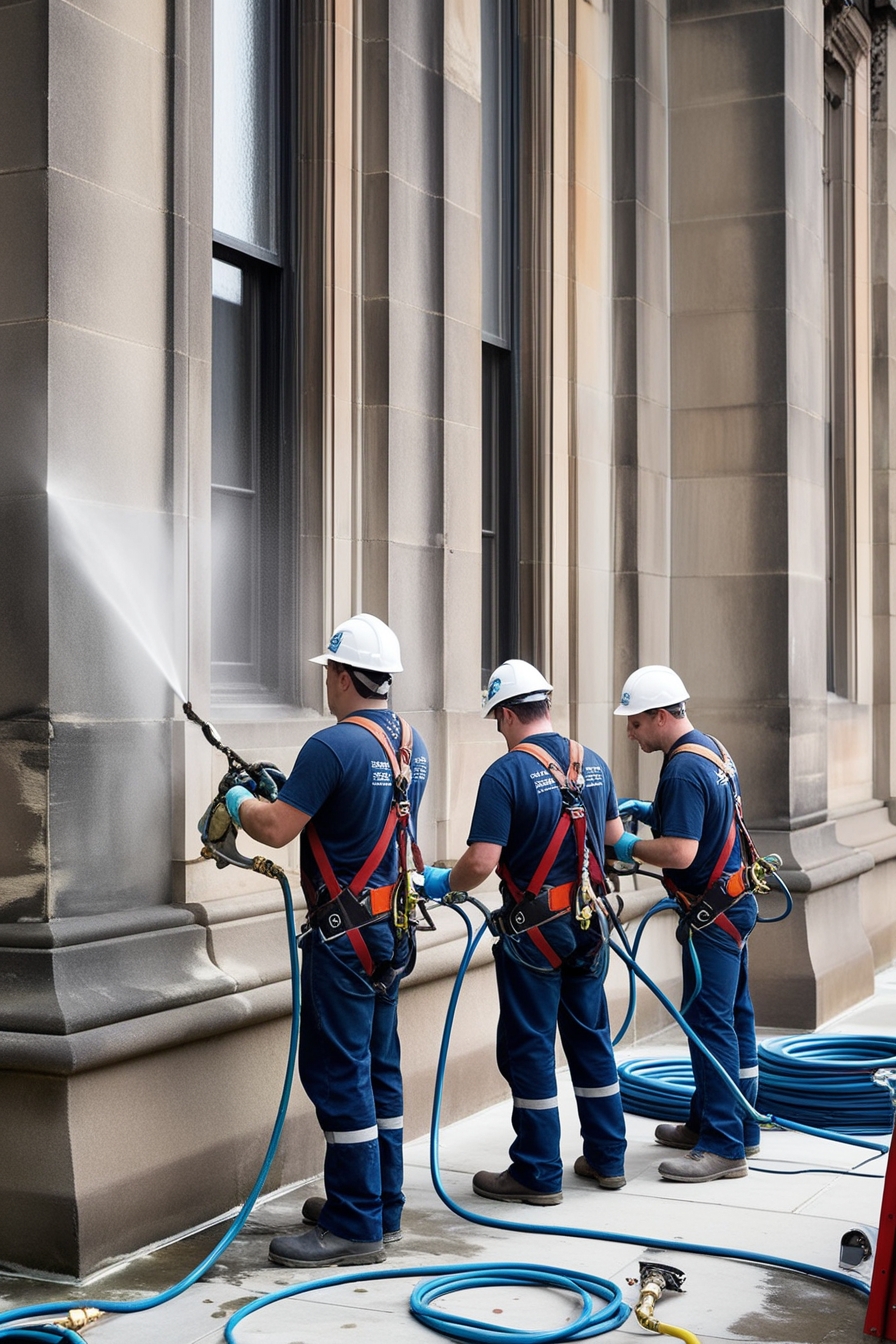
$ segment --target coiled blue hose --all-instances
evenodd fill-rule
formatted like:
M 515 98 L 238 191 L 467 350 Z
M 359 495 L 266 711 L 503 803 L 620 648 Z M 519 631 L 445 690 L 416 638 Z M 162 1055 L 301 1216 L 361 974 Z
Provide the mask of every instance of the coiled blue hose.
M 809 1123 L 850 1135 L 891 1133 L 894 1115 L 889 1090 L 874 1084 L 872 1075 L 878 1069 L 896 1067 L 896 1037 L 864 1035 L 809 1035 L 773 1038 L 759 1043 L 759 1106 L 787 1119 L 798 1115 Z
M 896 1038 L 883 1036 L 816 1035 L 773 1038 L 759 1042 L 759 1082 L 757 1110 L 773 1113 L 779 1122 L 799 1119 L 840 1136 L 890 1134 L 894 1117 L 889 1091 L 874 1084 L 872 1076 L 876 1069 L 896 1067 Z M 623 1106 L 627 1112 L 673 1122 L 686 1122 L 694 1083 L 689 1058 L 643 1058 L 623 1062 L 618 1068 Z
M 688 1119 L 691 1097 L 694 1090 L 694 1078 L 690 1058 L 642 1058 L 624 1061 L 617 1066 L 623 1110 L 630 1114 L 646 1116 L 657 1120 L 684 1123 Z

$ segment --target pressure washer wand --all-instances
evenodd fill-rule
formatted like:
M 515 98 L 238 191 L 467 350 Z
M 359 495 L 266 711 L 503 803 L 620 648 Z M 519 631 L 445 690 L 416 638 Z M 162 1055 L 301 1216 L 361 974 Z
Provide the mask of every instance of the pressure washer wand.
M 253 769 L 231 748 L 224 743 L 214 726 L 201 718 L 193 708 L 191 702 L 184 702 L 182 708 L 187 719 L 198 725 L 206 739 L 212 746 L 226 755 L 232 768 L 237 768 L 251 774 Z

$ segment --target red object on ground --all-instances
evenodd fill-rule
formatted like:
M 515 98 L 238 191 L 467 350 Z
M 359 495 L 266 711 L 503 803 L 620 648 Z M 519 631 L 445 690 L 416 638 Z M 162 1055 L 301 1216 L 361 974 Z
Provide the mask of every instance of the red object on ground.
M 894 1152 L 896 1145 L 891 1144 L 884 1183 L 877 1244 L 871 1279 L 870 1296 L 863 1333 L 883 1340 L 896 1341 L 896 1158 Z

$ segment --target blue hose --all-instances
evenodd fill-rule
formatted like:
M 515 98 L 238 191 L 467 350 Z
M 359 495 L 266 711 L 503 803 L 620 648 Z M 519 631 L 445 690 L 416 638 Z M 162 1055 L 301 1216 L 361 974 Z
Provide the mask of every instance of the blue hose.
M 891 1133 L 893 1126 L 893 1106 L 889 1090 L 873 1084 L 873 1074 L 878 1069 L 896 1067 L 896 1038 L 889 1036 L 809 1035 L 774 1038 L 759 1043 L 759 1105 L 789 1119 L 796 1113 L 811 1122 L 847 1135 Z
M 276 1302 L 340 1284 L 406 1277 L 438 1278 L 442 1291 L 431 1296 L 443 1296 L 464 1287 L 491 1287 L 499 1274 L 503 1284 L 529 1283 L 533 1268 L 545 1275 L 545 1281 L 562 1290 L 604 1298 L 607 1304 L 601 1311 L 590 1310 L 586 1328 L 582 1316 L 575 1324 L 578 1334 L 569 1334 L 570 1327 L 553 1333 L 518 1331 L 503 1326 L 498 1333 L 507 1344 L 546 1344 L 568 1338 L 584 1338 L 618 1328 L 627 1318 L 631 1309 L 622 1300 L 621 1291 L 611 1281 L 542 1266 L 500 1262 L 480 1264 L 474 1270 L 468 1265 L 417 1267 L 332 1276 L 268 1294 L 237 1311 L 224 1326 L 226 1344 L 236 1344 L 235 1328 L 249 1315 Z M 438 1135 L 448 1048 L 461 986 L 474 952 L 488 925 L 484 922 L 474 937 L 470 919 L 462 908 L 452 905 L 466 926 L 467 943 L 452 990 L 441 1043 L 435 1082 L 430 1147 L 433 1183 L 438 1195 L 450 1209 L 468 1221 L 509 1230 L 565 1232 L 579 1236 L 596 1235 L 580 1230 L 535 1228 L 526 1224 L 507 1223 L 468 1212 L 451 1200 L 442 1186 L 438 1160 Z M 434 1309 L 425 1290 L 413 1293 L 410 1304 L 413 1314 L 430 1328 L 460 1339 L 459 1326 L 443 1313 Z M 496 1337 L 496 1327 L 490 1324 L 473 1325 L 465 1320 L 463 1338 L 490 1344 Z
M 896 1067 L 896 1037 L 834 1035 L 830 1036 L 785 1036 L 759 1042 L 759 1082 L 757 1111 L 774 1113 L 776 1121 L 791 1129 L 797 1115 L 814 1123 L 820 1132 L 843 1141 L 854 1135 L 891 1134 L 893 1126 L 893 1105 L 888 1091 L 874 1084 L 872 1076 L 876 1069 Z M 694 1081 L 690 1059 L 683 1057 L 669 1058 L 641 1058 L 623 1062 L 618 1068 L 623 1105 L 625 1111 L 663 1121 L 687 1122 Z
M 284 897 L 289 946 L 292 995 L 292 1018 L 286 1074 L 274 1126 L 263 1163 L 255 1183 L 242 1208 L 224 1236 L 192 1272 L 174 1286 L 156 1296 L 127 1303 L 92 1299 L 44 1304 L 0 1313 L 0 1340 L 5 1344 L 55 1344 L 60 1340 L 83 1344 L 83 1337 L 76 1332 L 47 1323 L 24 1328 L 15 1323 L 42 1317 L 66 1315 L 74 1309 L 94 1308 L 105 1313 L 130 1314 L 148 1310 L 174 1299 L 196 1282 L 216 1262 L 242 1229 L 263 1187 L 278 1146 L 285 1119 L 295 1072 L 300 1012 L 300 979 L 296 929 L 289 882 L 282 870 L 274 869 Z
M 235 1344 L 235 1328 L 249 1315 L 281 1300 L 341 1284 L 410 1277 L 430 1279 L 427 1285 L 418 1285 L 411 1297 L 411 1311 L 421 1322 L 447 1336 L 488 1344 L 499 1338 L 509 1344 L 553 1344 L 562 1340 L 587 1338 L 619 1327 L 631 1312 L 614 1283 L 595 1276 L 528 1264 L 488 1263 L 471 1269 L 469 1265 L 422 1267 L 345 1274 L 316 1280 L 261 1297 L 236 1312 L 224 1326 L 226 1344 Z M 436 1193 L 449 1209 L 469 1222 L 498 1229 L 636 1245 L 644 1240 L 652 1247 L 740 1260 L 787 1269 L 851 1287 L 867 1295 L 869 1288 L 853 1276 L 797 1261 L 744 1250 L 571 1227 L 540 1226 L 497 1219 L 465 1210 L 446 1193 L 441 1177 L 438 1144 L 443 1089 L 449 1042 L 462 982 L 479 941 L 488 926 L 484 922 L 474 937 L 470 920 L 463 910 L 453 905 L 466 925 L 467 943 L 451 995 L 440 1048 L 433 1105 L 430 1147 L 432 1178 Z M 184 1280 L 162 1294 L 130 1304 L 90 1301 L 46 1305 L 0 1314 L 0 1340 L 13 1344 L 49 1344 L 59 1340 L 83 1344 L 82 1337 L 73 1331 L 53 1326 L 15 1328 L 14 1323 L 86 1307 L 122 1314 L 146 1310 L 173 1299 L 197 1281 L 220 1256 L 242 1228 L 264 1184 L 283 1127 L 295 1065 L 300 1010 L 298 960 L 291 895 L 285 875 L 280 879 L 285 898 L 293 991 L 293 1011 L 288 1064 L 280 1106 L 266 1157 L 252 1192 L 224 1238 Z M 464 1289 L 531 1284 L 535 1281 L 578 1296 L 584 1305 L 575 1322 L 559 1331 L 519 1331 L 491 1324 L 476 1324 L 433 1307 L 434 1300 Z M 718 1069 L 719 1067 L 656 984 L 637 965 L 632 955 L 609 940 L 613 950 L 627 965 L 630 973 L 643 981 Z M 727 1080 L 743 1106 L 761 1120 L 770 1120 L 751 1109 L 733 1082 Z M 879 1145 L 853 1140 L 861 1146 L 887 1151 Z M 820 1133 L 803 1125 L 789 1124 L 805 1133 Z M 605 1301 L 605 1306 L 595 1311 L 594 1298 Z

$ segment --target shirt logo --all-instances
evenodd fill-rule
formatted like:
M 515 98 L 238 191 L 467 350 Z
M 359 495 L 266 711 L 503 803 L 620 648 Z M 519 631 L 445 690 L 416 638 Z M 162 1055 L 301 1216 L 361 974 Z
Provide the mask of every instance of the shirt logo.
M 328 645 L 328 652 L 333 653 L 337 652 L 340 646 L 345 632 L 343 631 L 336 631 L 332 636 Z

